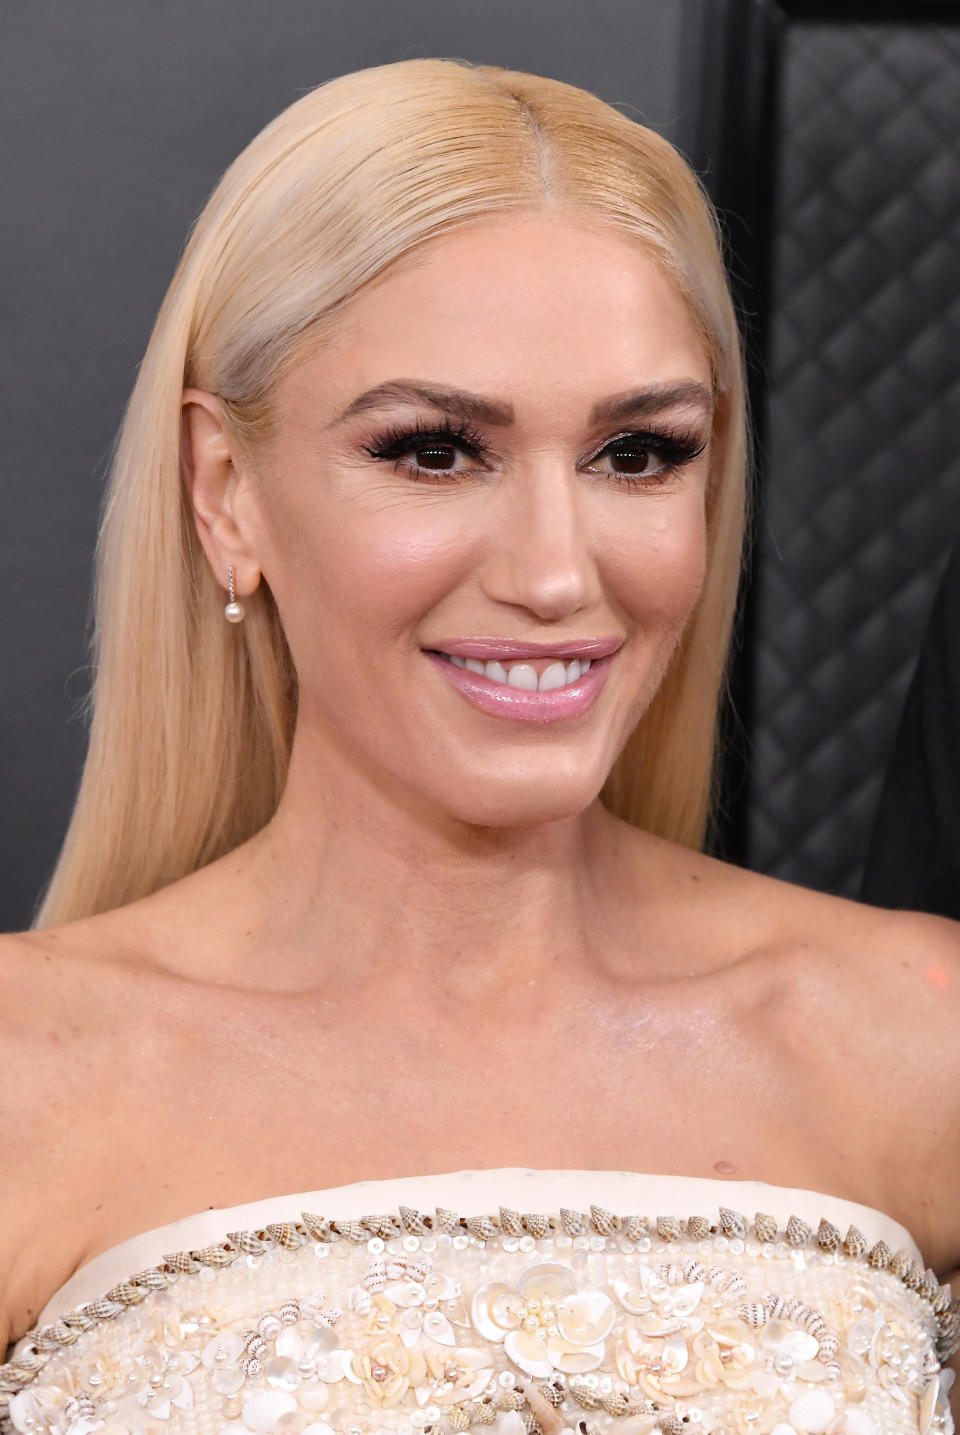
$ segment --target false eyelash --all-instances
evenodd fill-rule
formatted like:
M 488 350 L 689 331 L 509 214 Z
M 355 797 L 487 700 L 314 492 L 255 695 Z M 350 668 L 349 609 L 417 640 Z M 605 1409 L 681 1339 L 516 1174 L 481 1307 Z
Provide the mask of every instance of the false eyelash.
M 395 425 L 374 438 L 363 450 L 376 460 L 397 461 L 410 451 L 418 439 L 424 448 L 430 439 L 459 446 L 474 459 L 482 459 L 489 451 L 482 434 L 465 422 L 455 424 L 446 419 L 425 423 L 418 419 L 414 426 Z M 632 443 L 660 455 L 665 466 L 662 472 L 652 476 L 621 474 L 609 475 L 622 486 L 651 486 L 651 482 L 663 481 L 700 456 L 707 446 L 707 439 L 693 431 L 676 428 L 664 428 L 656 430 L 631 430 L 608 441 L 600 451 L 598 457 L 617 444 Z M 435 481 L 456 482 L 456 475 L 423 470 Z M 412 470 L 419 471 L 415 464 Z
M 458 443 L 474 458 L 482 458 L 488 451 L 482 434 L 465 422 L 455 424 L 446 419 L 425 423 L 418 419 L 414 427 L 399 425 L 389 428 L 373 439 L 370 445 L 364 445 L 364 449 L 372 458 L 384 460 L 398 459 L 411 447 L 414 440 L 438 439 Z

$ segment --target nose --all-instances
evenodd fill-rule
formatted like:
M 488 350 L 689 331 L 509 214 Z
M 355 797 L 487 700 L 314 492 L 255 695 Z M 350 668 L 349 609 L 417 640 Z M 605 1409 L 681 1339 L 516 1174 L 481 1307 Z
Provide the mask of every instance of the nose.
M 497 603 L 523 607 L 544 621 L 561 619 L 593 602 L 600 591 L 591 546 L 583 479 L 558 460 L 550 459 L 529 465 L 501 490 L 496 524 L 490 538 L 484 585 L 487 596 Z

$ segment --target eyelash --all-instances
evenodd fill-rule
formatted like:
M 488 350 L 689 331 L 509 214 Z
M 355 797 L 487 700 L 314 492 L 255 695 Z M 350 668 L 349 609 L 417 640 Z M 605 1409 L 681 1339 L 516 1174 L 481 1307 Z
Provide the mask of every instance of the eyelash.
M 394 461 L 397 472 L 403 468 L 418 482 L 448 483 L 460 481 L 461 473 L 424 469 L 416 464 L 399 462 L 404 455 L 414 450 L 429 448 L 431 441 L 442 447 L 458 447 L 476 460 L 482 460 L 490 453 L 482 434 L 465 422 L 458 425 L 446 419 L 426 425 L 418 420 L 415 426 L 399 426 L 388 428 L 363 448 L 376 461 Z M 598 458 L 617 444 L 630 444 L 657 454 L 665 466 L 658 473 L 649 475 L 609 474 L 620 486 L 631 488 L 648 488 L 660 486 L 703 453 L 707 443 L 694 432 L 666 427 L 661 430 L 631 431 L 612 440 L 599 451 Z

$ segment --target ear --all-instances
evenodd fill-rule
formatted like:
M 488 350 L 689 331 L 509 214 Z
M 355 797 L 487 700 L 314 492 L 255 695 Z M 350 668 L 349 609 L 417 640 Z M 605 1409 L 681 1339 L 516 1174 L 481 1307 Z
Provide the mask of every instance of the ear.
M 205 391 L 189 388 L 183 391 L 181 415 L 181 464 L 199 538 L 215 576 L 225 589 L 228 583 L 228 567 L 235 567 L 235 592 L 245 595 L 251 593 L 259 583 L 260 570 L 251 545 L 252 529 L 245 519 L 244 505 L 237 501 L 242 482 L 239 451 L 225 424 L 219 398 Z

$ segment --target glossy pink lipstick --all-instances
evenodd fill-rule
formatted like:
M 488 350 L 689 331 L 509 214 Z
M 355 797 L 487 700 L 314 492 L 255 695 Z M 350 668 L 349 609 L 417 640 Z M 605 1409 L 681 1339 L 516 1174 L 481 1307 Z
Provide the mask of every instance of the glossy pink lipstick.
M 481 653 L 477 641 L 451 645 L 458 656 L 475 656 L 482 661 L 505 658 L 582 656 L 590 659 L 590 668 L 582 677 L 571 683 L 546 692 L 532 691 L 510 686 L 451 663 L 441 652 L 426 650 L 425 654 L 443 673 L 451 684 L 478 709 L 494 716 L 522 721 L 543 723 L 581 715 L 590 709 L 603 687 L 612 661 L 612 649 L 620 644 L 616 642 L 608 644 L 605 656 L 592 657 L 589 644 L 560 644 L 547 648 L 541 645 L 501 643 L 494 651 L 492 644 L 486 653 Z

